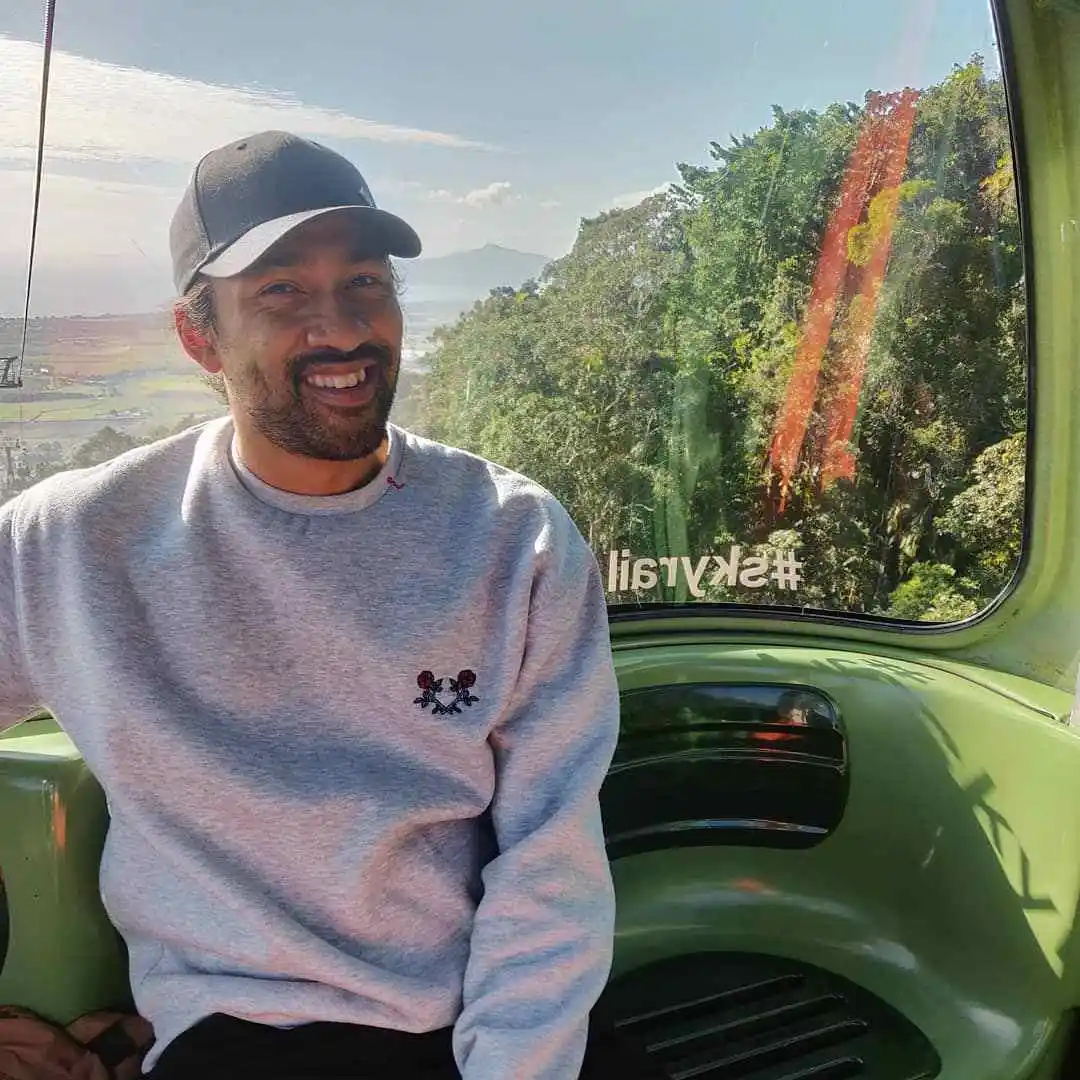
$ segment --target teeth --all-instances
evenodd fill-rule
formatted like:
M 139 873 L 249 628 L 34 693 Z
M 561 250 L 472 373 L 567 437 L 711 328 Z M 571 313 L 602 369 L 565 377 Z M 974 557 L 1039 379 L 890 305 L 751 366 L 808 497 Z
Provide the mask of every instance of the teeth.
M 347 389 L 358 385 L 366 380 L 367 369 L 347 375 L 325 375 L 313 374 L 306 377 L 306 381 L 315 386 L 322 388 Z

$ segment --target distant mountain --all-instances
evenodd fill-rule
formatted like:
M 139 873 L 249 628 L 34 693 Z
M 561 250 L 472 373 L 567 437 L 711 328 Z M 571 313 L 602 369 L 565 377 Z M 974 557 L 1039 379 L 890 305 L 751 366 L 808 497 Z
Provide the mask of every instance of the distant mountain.
M 466 306 L 487 296 L 491 289 L 503 286 L 517 287 L 529 279 L 538 277 L 551 260 L 545 255 L 523 252 L 490 244 L 481 248 L 434 258 L 421 258 L 415 261 L 402 261 L 398 265 L 406 284 L 405 301 L 449 303 Z

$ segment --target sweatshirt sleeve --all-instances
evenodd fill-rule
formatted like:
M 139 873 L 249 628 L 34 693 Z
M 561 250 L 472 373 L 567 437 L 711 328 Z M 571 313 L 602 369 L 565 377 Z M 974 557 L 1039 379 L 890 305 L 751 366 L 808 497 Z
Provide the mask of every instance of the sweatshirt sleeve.
M 28 674 L 20 636 L 13 571 L 15 554 L 13 528 L 16 500 L 10 500 L 0 507 L 0 731 L 10 728 L 33 713 L 39 705 Z
M 464 982 L 463 1008 L 454 1032 L 454 1051 L 463 1080 L 569 1080 L 578 1076 L 585 1049 L 589 1016 L 609 977 L 613 947 L 615 901 L 599 809 L 599 790 L 610 765 L 618 738 L 619 698 L 611 654 L 605 598 L 596 558 L 567 517 L 563 543 L 535 592 L 513 709 L 491 737 L 497 771 L 491 816 L 500 853 L 484 868 L 484 895 L 478 907 Z

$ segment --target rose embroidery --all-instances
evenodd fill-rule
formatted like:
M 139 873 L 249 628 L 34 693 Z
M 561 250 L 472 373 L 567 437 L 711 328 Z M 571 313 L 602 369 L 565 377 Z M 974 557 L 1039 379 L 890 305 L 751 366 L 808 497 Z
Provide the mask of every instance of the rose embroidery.
M 454 705 L 461 704 L 470 706 L 480 700 L 470 693 L 471 687 L 475 685 L 476 677 L 472 670 L 465 669 L 458 673 L 457 679 L 450 678 L 450 689 L 455 695 Z
M 476 673 L 470 669 L 463 669 L 455 677 L 436 678 L 432 671 L 424 670 L 417 677 L 417 683 L 422 695 L 413 699 L 415 705 L 426 711 L 430 705 L 432 716 L 462 713 L 461 706 L 470 707 L 480 699 L 471 693 L 471 689 L 476 683 Z M 443 685 L 449 682 L 449 691 L 455 696 L 447 702 L 442 699 Z

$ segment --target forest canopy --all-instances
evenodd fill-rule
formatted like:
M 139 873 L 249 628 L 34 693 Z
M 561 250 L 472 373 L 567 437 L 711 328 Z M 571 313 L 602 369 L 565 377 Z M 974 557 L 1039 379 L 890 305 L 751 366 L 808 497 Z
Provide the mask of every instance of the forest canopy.
M 771 123 L 749 136 L 710 145 L 707 164 L 678 164 L 679 183 L 634 205 L 582 221 L 574 248 L 536 280 L 497 290 L 437 336 L 427 372 L 408 405 L 416 430 L 525 473 L 560 497 L 599 557 L 615 604 L 694 600 L 795 605 L 929 621 L 951 621 L 973 616 L 1006 588 L 1018 562 L 1023 520 L 1027 375 L 1023 255 L 1004 87 L 976 56 L 937 85 L 811 110 L 774 109 Z M 693 590 L 685 574 L 662 572 L 676 560 L 732 552 L 744 557 L 793 550 L 802 566 L 799 588 L 787 591 L 765 574 L 748 586 L 717 559 Z M 627 556 L 648 556 L 649 572 L 615 573 Z

